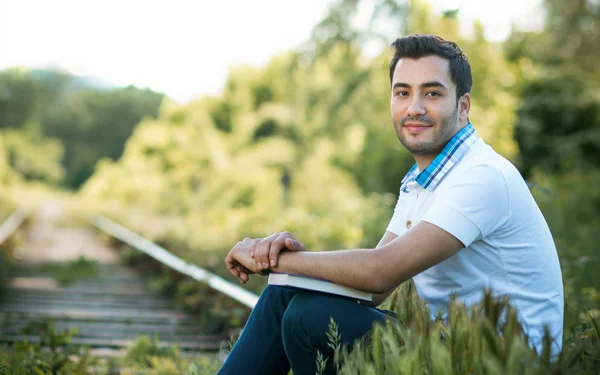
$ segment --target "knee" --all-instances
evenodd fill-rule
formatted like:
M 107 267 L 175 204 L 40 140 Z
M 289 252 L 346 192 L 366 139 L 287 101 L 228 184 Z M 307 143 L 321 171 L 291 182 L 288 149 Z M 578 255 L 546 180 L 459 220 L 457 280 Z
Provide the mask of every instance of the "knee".
M 288 307 L 285 312 L 282 319 L 282 329 L 285 337 L 285 333 L 291 333 L 299 328 L 302 322 L 302 317 L 304 312 L 303 309 L 298 308 L 297 304 L 292 303 Z
M 315 329 L 323 328 L 327 326 L 329 319 L 327 299 L 319 295 L 313 294 L 304 295 L 303 293 L 295 296 L 283 315 L 282 324 L 282 330 L 285 336 L 295 336 L 307 334 Z
M 295 345 L 299 344 L 307 339 L 308 333 L 304 326 L 308 313 L 307 307 L 297 303 L 297 296 L 288 307 L 283 315 L 281 325 L 282 337 L 285 347 L 289 349 L 290 344 Z

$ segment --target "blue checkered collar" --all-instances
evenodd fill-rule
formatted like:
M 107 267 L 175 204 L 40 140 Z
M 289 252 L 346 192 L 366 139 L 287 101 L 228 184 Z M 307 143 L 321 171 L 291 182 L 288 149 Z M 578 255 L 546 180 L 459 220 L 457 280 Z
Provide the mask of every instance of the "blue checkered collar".
M 408 183 L 415 181 L 425 189 L 433 191 L 453 167 L 459 162 L 469 149 L 478 139 L 477 133 L 471 123 L 469 123 L 450 139 L 450 140 L 439 154 L 434 159 L 429 166 L 425 168 L 422 172 L 419 172 L 417 164 L 414 165 L 403 179 L 401 183 L 401 192 L 408 193 Z

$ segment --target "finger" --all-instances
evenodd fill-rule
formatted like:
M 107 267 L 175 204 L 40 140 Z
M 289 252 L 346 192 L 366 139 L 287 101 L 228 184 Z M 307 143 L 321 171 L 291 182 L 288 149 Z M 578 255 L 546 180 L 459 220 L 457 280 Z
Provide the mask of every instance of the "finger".
M 259 259 L 262 245 L 263 245 L 262 241 L 266 241 L 266 238 L 262 240 L 255 246 L 254 253 L 254 259 L 256 264 L 258 265 L 259 263 Z
M 261 240 L 259 244 L 256 246 L 255 255 L 255 260 L 257 265 L 265 270 L 264 263 L 268 262 L 268 255 L 271 243 L 280 233 L 276 233 Z
M 234 255 L 233 255 L 235 247 L 226 255 L 225 259 L 225 263 L 227 268 L 230 273 L 236 277 L 240 277 L 239 276 L 240 269 L 237 267 L 240 265 L 234 257 Z
M 239 282 L 244 283 L 244 267 L 240 264 L 238 264 L 236 268 L 237 268 L 238 272 L 238 276 L 236 277 L 241 281 Z
M 239 272 L 235 265 L 236 264 L 234 264 L 230 262 L 226 261 L 226 266 L 228 270 L 233 276 L 238 277 L 239 277 Z
M 261 238 L 256 238 L 258 239 L 254 239 L 250 248 L 250 257 L 253 258 L 254 258 L 257 244 L 263 239 Z
M 271 267 L 277 266 L 276 265 L 278 260 L 278 256 L 282 249 L 285 248 L 285 237 L 290 234 L 286 233 L 282 233 L 277 239 L 273 241 L 270 247 L 269 252 L 269 260 L 268 260 Z
M 256 259 L 258 265 L 259 265 L 264 269 L 268 268 L 268 263 L 265 268 L 265 263 L 269 262 L 268 261 L 269 254 L 271 243 L 279 236 L 279 232 L 278 232 L 271 235 L 264 239 L 260 241 L 258 256 Z

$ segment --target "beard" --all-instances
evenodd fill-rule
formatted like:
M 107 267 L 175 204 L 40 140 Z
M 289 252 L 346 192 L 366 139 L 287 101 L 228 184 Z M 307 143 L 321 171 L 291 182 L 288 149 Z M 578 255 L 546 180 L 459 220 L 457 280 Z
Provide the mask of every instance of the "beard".
M 393 122 L 394 127 L 398 138 L 404 147 L 413 154 L 438 154 L 458 130 L 458 105 L 449 116 L 441 117 L 438 123 L 427 115 L 419 116 L 406 116 L 400 119 L 399 123 Z M 429 139 L 421 140 L 414 140 L 404 134 L 403 127 L 408 122 L 417 122 L 425 125 L 432 126 L 433 135 L 432 133 Z

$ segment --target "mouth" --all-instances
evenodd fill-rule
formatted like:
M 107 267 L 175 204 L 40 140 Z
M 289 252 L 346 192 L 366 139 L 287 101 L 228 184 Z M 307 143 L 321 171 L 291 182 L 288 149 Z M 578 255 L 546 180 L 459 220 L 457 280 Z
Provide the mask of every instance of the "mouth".
M 408 122 L 403 125 L 403 127 L 404 127 L 411 132 L 414 133 L 422 132 L 431 127 L 433 125 L 428 125 L 420 123 Z

